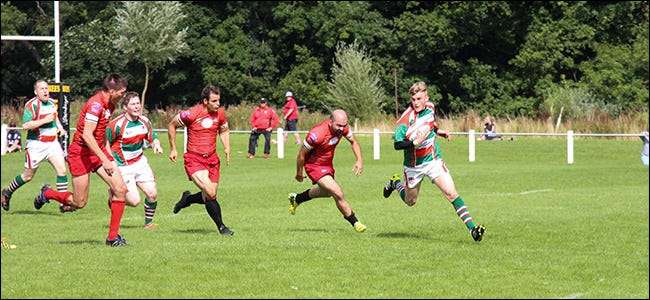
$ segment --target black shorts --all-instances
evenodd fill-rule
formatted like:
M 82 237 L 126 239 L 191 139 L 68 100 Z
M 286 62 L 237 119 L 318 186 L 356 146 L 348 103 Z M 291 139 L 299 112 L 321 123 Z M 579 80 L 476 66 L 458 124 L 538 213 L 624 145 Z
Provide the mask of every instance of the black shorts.
M 287 131 L 296 131 L 297 129 L 297 119 L 295 120 L 287 120 L 284 129 Z

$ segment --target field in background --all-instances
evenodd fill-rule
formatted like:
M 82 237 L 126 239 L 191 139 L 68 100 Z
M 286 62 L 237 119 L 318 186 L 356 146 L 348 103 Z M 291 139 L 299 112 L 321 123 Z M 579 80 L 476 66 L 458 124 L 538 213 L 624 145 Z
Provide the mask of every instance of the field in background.
M 640 133 L 648 130 L 648 112 L 640 112 L 613 117 L 606 113 L 593 111 L 580 118 L 571 119 L 563 118 L 561 123 L 556 128 L 557 118 L 538 119 L 519 117 L 511 117 L 495 118 L 498 132 L 519 133 L 525 132 L 550 133 L 559 132 L 564 133 L 568 130 L 572 130 L 577 133 Z M 437 115 L 438 122 L 442 128 L 455 132 L 460 131 L 466 132 L 472 129 L 482 133 L 484 116 L 478 114 L 473 111 L 469 111 L 462 115 Z M 230 106 L 226 109 L 230 125 L 232 129 L 250 130 L 250 115 L 256 105 L 245 102 L 237 106 Z M 357 130 L 370 132 L 374 128 L 378 128 L 382 131 L 392 131 L 394 127 L 394 122 L 396 118 L 392 115 L 384 115 L 375 120 L 361 121 L 350 120 L 350 126 L 357 126 Z M 154 128 L 166 128 L 170 120 L 184 107 L 176 106 L 171 106 L 164 109 L 149 110 L 146 114 L 152 122 Z M 303 109 L 300 113 L 298 130 L 308 130 L 328 116 L 319 112 L 310 112 Z M 9 124 L 13 122 L 20 127 L 23 107 L 18 108 L 10 105 L 2 105 L 2 123 Z M 74 100 L 71 104 L 71 115 L 76 116 L 80 110 L 83 102 Z M 275 106 L 276 111 L 281 118 L 282 106 Z M 71 118 L 71 129 L 76 125 L 77 118 Z
M 106 206 L 106 187 L 93 174 L 89 206 L 72 214 L 61 215 L 53 202 L 36 212 L 31 202 L 43 182 L 54 182 L 54 172 L 46 163 L 33 180 L 13 196 L 10 212 L 2 211 L 2 235 L 18 248 L 2 251 L 2 298 L 348 298 L 611 298 L 648 298 L 648 171 L 639 160 L 640 139 L 613 140 L 575 138 L 575 165 L 566 165 L 566 140 L 559 138 L 518 138 L 513 141 L 477 142 L 476 162 L 467 162 L 467 138 L 459 137 L 450 142 L 441 141 L 443 156 L 472 215 L 488 229 L 484 241 L 475 244 L 450 206 L 433 186 L 424 182 L 417 205 L 409 208 L 394 196 L 384 200 L 380 191 L 389 174 L 401 171 L 401 156 L 383 135 L 380 161 L 372 161 L 372 138 L 361 136 L 366 172 L 360 177 L 352 176 L 353 155 L 346 141 L 340 143 L 335 161 L 336 175 L 358 218 L 369 227 L 367 232 L 359 234 L 341 217 L 331 199 L 312 200 L 300 206 L 295 217 L 287 213 L 287 193 L 303 191 L 311 185 L 294 181 L 296 148 L 287 143 L 286 159 L 245 159 L 248 135 L 233 135 L 233 160 L 230 166 L 223 165 L 219 195 L 226 224 L 236 232 L 232 238 L 221 237 L 202 206 L 192 206 L 173 216 L 171 209 L 183 190 L 197 190 L 184 175 L 182 161 L 171 163 L 165 157 L 146 152 L 159 181 L 159 203 L 155 221 L 161 226 L 154 232 L 142 230 L 143 207 L 126 208 L 121 232 L 131 245 L 115 249 L 104 246 L 109 212 Z M 22 170 L 22 153 L 2 156 L 2 187 Z

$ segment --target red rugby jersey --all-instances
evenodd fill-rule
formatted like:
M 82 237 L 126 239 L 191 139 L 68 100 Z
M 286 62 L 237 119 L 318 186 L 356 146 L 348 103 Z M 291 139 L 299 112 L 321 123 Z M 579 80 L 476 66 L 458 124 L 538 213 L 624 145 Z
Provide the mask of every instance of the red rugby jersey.
M 82 137 L 86 122 L 96 123 L 97 125 L 93 133 L 93 135 L 98 144 L 101 149 L 105 149 L 105 132 L 112 113 L 116 107 L 110 102 L 109 95 L 100 91 L 88 99 L 81 110 L 79 116 L 76 129 L 71 144 L 77 144 L 82 147 L 89 149 Z
M 187 147 L 188 151 L 203 154 L 210 154 L 216 152 L 216 138 L 220 131 L 220 129 L 223 125 L 227 125 L 227 120 L 225 110 L 221 107 L 215 112 L 210 113 L 203 104 L 198 104 L 186 110 L 179 112 L 178 120 L 183 125 L 187 127 L 188 137 Z
M 310 150 L 306 158 L 305 164 L 313 164 L 323 166 L 332 166 L 332 163 L 336 147 L 341 139 L 342 137 L 352 138 L 353 134 L 348 125 L 345 127 L 341 134 L 333 133 L 330 127 L 331 121 L 329 119 L 320 123 L 312 128 L 305 139 L 303 146 L 307 149 Z

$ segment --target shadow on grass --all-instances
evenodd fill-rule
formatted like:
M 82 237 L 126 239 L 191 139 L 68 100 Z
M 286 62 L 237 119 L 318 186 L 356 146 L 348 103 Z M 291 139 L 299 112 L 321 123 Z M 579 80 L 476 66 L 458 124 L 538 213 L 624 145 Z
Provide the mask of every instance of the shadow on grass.
M 59 241 L 59 244 L 70 245 L 103 245 L 104 243 L 103 241 L 95 240 L 74 240 L 70 241 Z
M 431 239 L 428 237 L 423 235 L 411 233 L 397 232 L 384 232 L 386 233 L 381 233 L 377 234 L 377 237 L 384 238 L 407 238 L 426 239 Z
M 193 234 L 218 234 L 218 231 L 216 230 L 202 229 L 184 229 L 182 230 L 176 230 L 174 231 L 180 233 Z
M 329 232 L 328 230 L 320 228 L 299 228 L 297 229 L 291 229 L 288 231 L 299 232 Z
M 10 213 L 13 215 L 47 215 L 58 216 L 63 215 L 59 212 L 42 211 L 26 210 L 20 210 L 18 211 L 14 211 Z

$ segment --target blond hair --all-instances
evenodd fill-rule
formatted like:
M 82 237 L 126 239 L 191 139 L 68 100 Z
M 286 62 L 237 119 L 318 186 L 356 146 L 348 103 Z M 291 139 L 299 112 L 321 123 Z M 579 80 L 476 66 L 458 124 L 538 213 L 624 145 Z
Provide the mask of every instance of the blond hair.
M 423 92 L 427 91 L 427 84 L 422 81 L 420 81 L 415 83 L 410 87 L 409 91 L 410 95 L 414 95 L 419 92 Z

